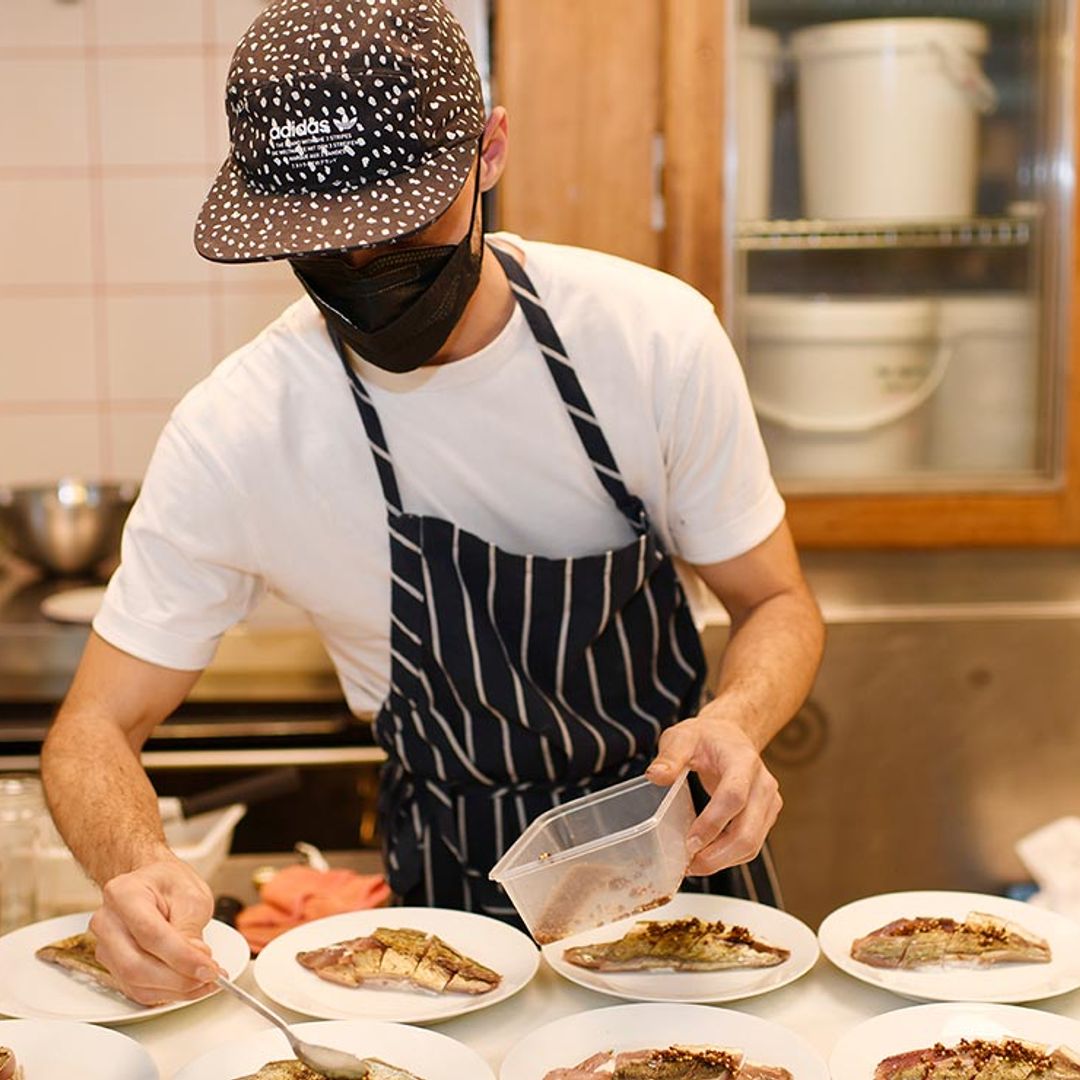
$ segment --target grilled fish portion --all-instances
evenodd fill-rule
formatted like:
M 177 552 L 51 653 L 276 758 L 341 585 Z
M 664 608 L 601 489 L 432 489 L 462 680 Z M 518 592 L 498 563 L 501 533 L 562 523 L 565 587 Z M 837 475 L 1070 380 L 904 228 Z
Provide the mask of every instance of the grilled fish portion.
M 16 1061 L 15 1056 L 13 1051 L 5 1047 L 0 1047 L 0 1080 L 23 1080 L 23 1073 Z
M 40 959 L 57 965 L 69 972 L 80 976 L 108 989 L 119 992 L 119 987 L 112 975 L 96 958 L 96 940 L 93 934 L 88 931 L 49 944 L 38 949 L 35 955 Z
M 1048 963 L 1051 959 L 1051 950 L 1047 942 L 1014 923 L 984 913 L 972 912 L 961 922 L 950 918 L 919 917 L 899 919 L 852 942 L 851 958 L 874 967 L 896 969 L 913 969 L 930 966 L 986 966 L 1005 963 Z
M 436 993 L 484 994 L 500 986 L 501 977 L 497 972 L 458 952 L 437 936 L 419 930 L 378 928 L 372 935 L 340 942 L 327 947 L 298 953 L 297 961 L 321 978 L 345 986 L 356 987 L 370 981 L 404 984 Z
M 571 1068 L 559 1068 L 549 1071 L 542 1080 L 596 1080 L 601 1077 L 611 1080 L 792 1080 L 791 1073 L 784 1068 L 747 1063 L 738 1051 L 710 1047 L 674 1045 L 664 1049 L 648 1049 L 619 1052 L 600 1052 Z
M 694 917 L 674 920 L 639 921 L 619 940 L 569 948 L 563 952 L 564 960 L 577 966 L 600 971 L 639 971 L 661 969 L 673 969 L 679 971 L 713 971 L 736 968 L 774 967 L 788 959 L 790 952 L 757 939 L 746 928 L 715 921 L 707 922 Z
M 1080 1059 L 1075 1052 L 1065 1047 L 1051 1050 L 1041 1045 L 1012 1039 L 994 1041 L 976 1040 L 962 1040 L 955 1046 L 947 1047 L 940 1043 L 928 1048 L 901 1053 L 884 1059 L 875 1069 L 874 1080 L 1077 1080 L 1080 1076 Z
M 267 1063 L 257 1073 L 242 1077 L 237 1080 L 325 1080 L 323 1074 L 314 1071 L 295 1059 Z M 414 1074 L 372 1058 L 368 1074 L 368 1080 L 422 1080 Z

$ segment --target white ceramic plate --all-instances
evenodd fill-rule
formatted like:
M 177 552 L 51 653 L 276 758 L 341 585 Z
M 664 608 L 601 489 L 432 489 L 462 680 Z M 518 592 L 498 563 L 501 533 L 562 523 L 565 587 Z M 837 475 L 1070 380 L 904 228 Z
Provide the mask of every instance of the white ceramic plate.
M 549 1070 L 578 1065 L 592 1055 L 607 1050 L 623 1051 L 667 1047 L 674 1044 L 703 1045 L 741 1051 L 751 1063 L 785 1067 L 796 1080 L 829 1080 L 825 1060 L 806 1041 L 780 1025 L 740 1012 L 702 1005 L 650 1003 L 595 1009 L 568 1016 L 537 1029 L 513 1047 L 501 1065 L 499 1080 L 542 1080 Z
M 875 1017 L 846 1032 L 836 1043 L 829 1062 L 833 1080 L 872 1080 L 877 1064 L 886 1057 L 906 1051 L 927 1048 L 939 1042 L 949 1046 L 963 1039 L 997 1039 L 1013 1037 L 1054 1047 L 1065 1045 L 1080 1051 L 1080 1022 L 1037 1010 L 1005 1005 L 980 1003 L 937 1003 L 894 1010 Z
M 103 585 L 68 589 L 47 595 L 40 603 L 41 613 L 56 621 L 84 624 L 91 624 L 102 603 L 107 587 Z
M 1080 988 L 1080 924 L 1060 915 L 1016 901 L 986 894 L 939 891 L 889 893 L 856 901 L 834 911 L 821 924 L 818 935 L 823 953 L 839 968 L 865 982 L 916 1000 L 1014 1003 L 1038 1000 Z M 851 942 L 899 918 L 926 916 L 962 919 L 975 910 L 1010 920 L 1050 942 L 1052 961 L 1045 964 L 1006 964 L 982 968 L 929 968 L 905 971 L 874 968 L 851 958 Z
M 12 1049 L 28 1080 L 77 1077 L 81 1080 L 159 1080 L 159 1072 L 149 1054 L 137 1043 L 123 1034 L 104 1028 L 67 1021 L 43 1020 L 0 1020 L 0 1044 Z
M 122 1024 L 180 1009 L 193 1002 L 178 1002 L 152 1007 L 138 1005 L 119 994 L 94 985 L 36 957 L 35 952 L 40 947 L 86 930 L 92 913 L 78 913 L 42 921 L 11 932 L 0 939 L 0 971 L 5 975 L 0 981 L 0 1013 L 17 1018 L 69 1020 Z M 206 927 L 205 938 L 218 962 L 234 980 L 245 970 L 250 958 L 249 945 L 237 931 L 220 922 L 213 921 Z
M 731 1001 L 768 992 L 795 980 L 812 968 L 819 954 L 816 937 L 806 925 L 792 916 L 762 904 L 727 897 L 680 893 L 668 904 L 649 912 L 581 933 L 543 947 L 544 958 L 562 977 L 587 988 L 630 1000 L 704 1003 Z M 585 969 L 563 960 L 564 951 L 569 947 L 618 939 L 638 922 L 690 917 L 744 926 L 763 941 L 788 949 L 792 956 L 775 967 L 707 972 L 656 971 L 611 973 Z
M 260 953 L 254 965 L 254 975 L 261 990 L 274 1001 L 303 1014 L 328 1019 L 363 1018 L 413 1023 L 442 1020 L 490 1006 L 513 995 L 531 980 L 539 965 L 539 950 L 525 934 L 501 922 L 478 914 L 433 908 L 396 907 L 340 914 L 304 924 L 277 937 Z M 439 994 L 393 986 L 351 988 L 329 983 L 298 963 L 296 953 L 371 934 L 379 927 L 414 929 L 435 934 L 456 950 L 500 973 L 503 982 L 493 991 L 479 995 L 448 993 Z
M 427 1080 L 494 1080 L 494 1073 L 475 1052 L 447 1036 L 426 1029 L 369 1020 L 341 1020 L 295 1024 L 291 1027 L 304 1040 L 366 1056 L 376 1057 Z M 273 1028 L 218 1046 L 187 1065 L 176 1074 L 175 1080 L 232 1080 L 253 1074 L 269 1061 L 293 1059 L 293 1055 L 283 1035 Z

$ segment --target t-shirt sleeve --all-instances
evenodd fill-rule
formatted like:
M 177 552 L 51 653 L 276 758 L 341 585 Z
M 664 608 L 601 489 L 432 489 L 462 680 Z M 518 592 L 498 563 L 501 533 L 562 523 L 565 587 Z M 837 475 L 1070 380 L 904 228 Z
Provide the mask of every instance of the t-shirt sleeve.
M 222 469 L 203 453 L 174 416 L 162 433 L 123 534 L 120 565 L 110 581 L 102 606 L 94 621 L 94 630 L 112 645 L 140 659 L 173 669 L 200 670 L 210 662 L 222 633 L 250 612 L 263 592 L 246 526 L 240 498 Z
M 783 522 L 785 505 L 774 482 L 740 362 L 722 327 L 710 307 L 695 325 L 677 370 L 675 391 L 667 396 L 660 423 L 669 487 L 669 527 L 677 555 L 691 563 L 708 564 L 738 557 L 762 542 Z

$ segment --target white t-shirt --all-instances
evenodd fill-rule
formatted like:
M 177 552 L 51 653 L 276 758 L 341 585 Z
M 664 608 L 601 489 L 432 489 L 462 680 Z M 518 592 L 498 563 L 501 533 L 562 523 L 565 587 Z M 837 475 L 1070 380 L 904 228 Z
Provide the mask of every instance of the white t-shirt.
M 121 562 L 93 627 L 107 641 L 138 658 L 171 668 L 197 670 L 209 663 L 221 634 L 249 612 L 266 589 L 308 612 L 337 668 L 350 707 L 359 713 L 378 709 L 389 687 L 389 554 L 385 506 L 368 443 L 344 371 L 315 306 L 306 298 L 295 303 L 250 343 L 226 359 L 178 404 L 160 438 L 124 534 Z M 609 255 L 506 237 L 526 254 L 526 266 L 556 326 L 630 490 L 641 498 L 669 551 L 694 564 L 738 557 L 765 539 L 780 524 L 785 510 L 770 473 L 737 358 L 707 299 L 673 277 Z M 630 528 L 596 478 L 522 313 L 518 306 L 495 340 L 476 354 L 445 365 L 396 376 L 359 362 L 390 446 L 406 511 L 445 518 L 511 552 L 557 557 L 582 556 L 630 542 Z

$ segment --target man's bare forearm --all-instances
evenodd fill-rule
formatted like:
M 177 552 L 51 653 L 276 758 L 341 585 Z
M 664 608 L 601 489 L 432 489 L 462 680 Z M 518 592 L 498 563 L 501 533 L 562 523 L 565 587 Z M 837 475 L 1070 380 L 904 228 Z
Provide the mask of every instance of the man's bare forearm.
M 155 793 L 139 761 L 139 752 L 147 737 L 184 699 L 199 673 L 162 668 L 134 658 L 91 633 L 71 688 L 50 731 L 42 751 L 42 775 L 49 805 L 60 832 L 89 875 L 100 884 L 167 854 Z
M 42 774 L 50 808 L 59 831 L 88 874 L 99 884 L 166 854 L 166 845 L 154 791 L 132 745 L 117 726 L 94 717 L 62 712 L 49 734 L 42 752 Z
M 702 709 L 701 717 L 715 716 L 736 720 L 761 751 L 796 712 L 811 689 L 823 651 L 824 629 L 818 607 L 808 589 L 800 587 L 770 597 L 734 623 L 721 665 L 716 698 Z

